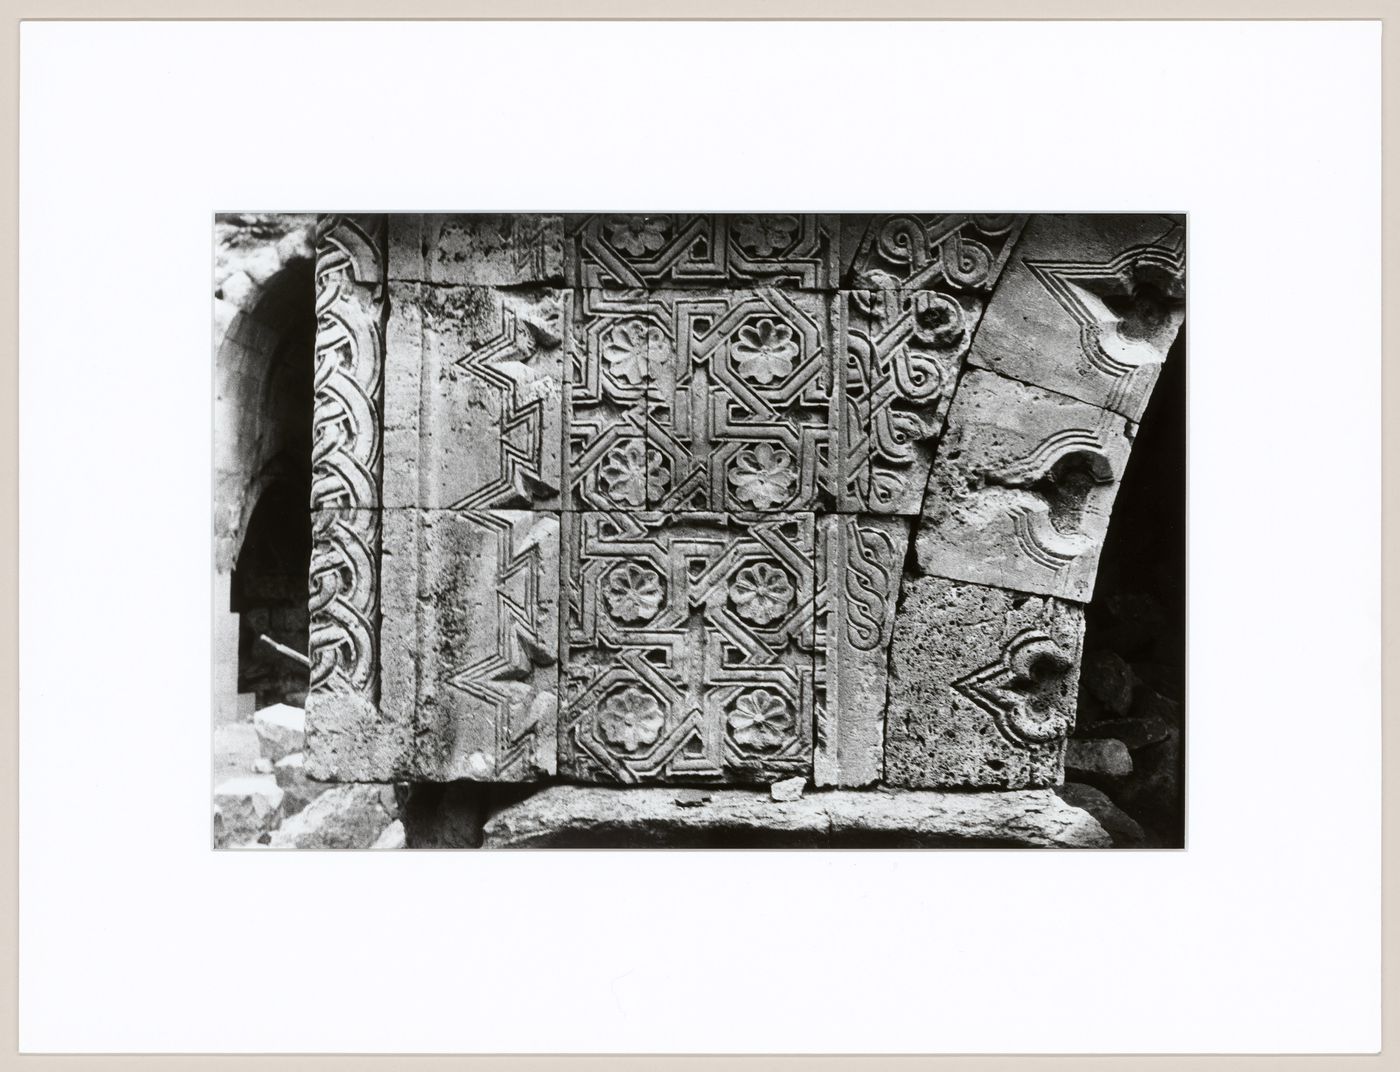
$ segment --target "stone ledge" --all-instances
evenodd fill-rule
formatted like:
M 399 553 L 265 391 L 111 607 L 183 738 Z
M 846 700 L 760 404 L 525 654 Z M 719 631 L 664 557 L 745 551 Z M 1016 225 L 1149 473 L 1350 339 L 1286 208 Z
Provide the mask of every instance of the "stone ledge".
M 775 802 L 768 792 L 737 789 L 618 788 L 555 785 L 498 812 L 485 826 L 482 848 L 564 847 L 569 848 L 1110 848 L 1114 840 L 1095 817 L 1048 789 L 995 792 L 883 791 L 818 791 L 791 802 Z

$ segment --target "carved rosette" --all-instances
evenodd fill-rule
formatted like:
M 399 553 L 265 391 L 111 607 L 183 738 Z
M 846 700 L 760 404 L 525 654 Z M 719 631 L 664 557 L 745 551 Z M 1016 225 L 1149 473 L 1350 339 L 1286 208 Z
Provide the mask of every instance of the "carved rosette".
M 559 771 L 577 780 L 622 782 L 767 782 L 811 770 L 813 523 L 811 515 L 749 514 L 566 513 L 561 591 L 567 595 L 566 642 L 562 657 Z
M 313 551 L 310 580 L 310 693 L 351 694 L 373 703 L 377 697 L 378 571 L 380 547 L 381 425 L 385 315 L 381 289 L 385 258 L 382 218 L 328 218 L 322 221 L 316 260 L 316 320 L 312 469 Z

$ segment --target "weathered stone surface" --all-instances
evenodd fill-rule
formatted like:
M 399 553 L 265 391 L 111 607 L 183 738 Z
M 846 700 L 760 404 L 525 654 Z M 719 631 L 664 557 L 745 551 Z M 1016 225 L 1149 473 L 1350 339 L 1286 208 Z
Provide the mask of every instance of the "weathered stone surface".
M 256 711 L 254 715 L 254 726 L 259 738 L 262 756 L 275 763 L 291 753 L 301 751 L 305 743 L 306 718 L 304 709 L 285 704 L 275 704 Z
M 1028 217 L 1010 214 L 898 214 L 876 215 L 849 214 L 841 216 L 842 286 L 849 289 L 880 290 L 937 290 L 947 292 L 985 293 L 992 290 Z
M 222 781 L 214 788 L 213 815 L 214 842 L 216 849 L 239 844 L 256 839 L 258 835 L 274 827 L 282 815 L 283 793 L 271 775 L 247 775 Z
M 774 801 L 783 802 L 789 802 L 801 799 L 807 783 L 805 778 L 799 776 L 772 783 L 770 787 L 770 796 Z
M 659 330 L 649 336 L 647 435 L 651 459 L 659 463 L 661 491 L 648 497 L 649 508 L 672 510 L 774 511 L 813 510 L 833 503 L 840 459 L 830 458 L 833 434 L 840 412 L 832 377 L 836 333 L 827 296 L 765 288 L 704 291 L 654 291 L 647 295 L 647 310 Z
M 815 732 L 813 778 L 818 786 L 860 787 L 878 782 L 884 770 L 884 730 L 888 667 L 888 648 L 894 624 L 895 606 L 907 551 L 909 524 L 906 519 L 855 515 L 823 515 L 817 519 L 816 669 Z
M 919 515 L 934 453 L 934 440 L 943 428 L 963 360 L 982 310 L 980 297 L 927 291 L 842 291 L 835 300 L 841 337 L 838 350 L 846 356 L 845 376 L 836 378 L 838 420 L 832 432 L 841 509 L 880 513 Z
M 1079 775 L 1092 776 L 1122 777 L 1132 773 L 1133 765 L 1129 750 L 1121 740 L 1108 738 L 1073 739 L 1068 742 L 1065 759 L 1066 770 Z
M 560 772 L 584 781 L 771 781 L 811 771 L 814 569 L 814 526 L 811 514 L 610 514 L 590 512 L 564 515 L 566 645 L 561 677 Z
M 379 506 L 379 481 L 382 450 L 379 431 L 382 416 L 385 327 L 388 315 L 381 284 L 384 270 L 384 217 L 344 217 L 327 220 L 316 258 L 316 307 L 317 317 L 313 408 L 312 509 L 364 509 Z
M 404 828 L 402 820 L 396 819 L 388 825 L 370 847 L 377 850 L 384 849 L 402 849 L 407 848 Z
M 957 579 L 1085 601 L 1090 598 L 1109 513 L 1131 446 L 1125 419 L 1085 404 L 985 372 L 972 371 L 962 378 L 931 474 L 917 546 L 919 566 L 924 572 Z
M 554 772 L 557 696 L 559 522 L 557 515 L 520 511 L 448 511 L 388 511 L 384 571 L 386 616 L 382 649 L 383 709 L 391 721 L 412 726 L 416 746 L 411 773 L 415 779 L 524 781 Z
M 1140 419 L 1155 381 L 1184 317 L 1184 258 L 1185 220 L 1182 216 L 1082 214 L 1034 216 L 1029 221 L 990 303 L 968 359 L 971 364 Z
M 266 843 L 271 848 L 318 849 L 366 849 L 372 847 L 385 829 L 398 815 L 392 787 L 349 783 L 329 788 L 297 814 L 284 820 Z
M 834 326 L 827 296 L 767 289 L 618 292 L 588 289 L 576 292 L 566 404 L 569 445 L 566 478 L 574 508 L 760 511 L 807 509 L 832 502 L 840 477 L 828 470 L 840 462 L 829 458 L 839 404 L 832 382 Z
M 386 505 L 462 509 L 559 506 L 564 369 L 569 313 L 569 293 L 545 288 L 500 289 L 482 286 L 433 286 L 395 282 L 391 287 L 385 410 L 385 459 L 384 500 Z
M 1083 623 L 1082 610 L 1074 604 L 935 577 L 905 577 L 891 645 L 885 752 L 885 781 L 891 785 L 922 788 L 1046 786 L 1062 780 L 1065 735 L 1073 727 Z
M 1068 782 L 1054 791 L 1063 799 L 1073 806 L 1089 812 L 1110 835 L 1115 848 L 1140 848 L 1149 846 L 1149 838 L 1139 823 L 1119 808 L 1101 790 L 1079 783 Z
M 562 217 L 554 215 L 508 214 L 444 215 L 390 215 L 390 272 L 393 279 L 440 284 L 496 286 L 563 282 L 564 273 L 564 239 Z
M 325 777 L 377 777 L 384 766 L 395 761 L 400 742 L 387 739 L 377 723 L 380 519 L 382 460 L 381 435 L 385 309 L 381 294 L 385 268 L 385 218 L 374 216 L 324 219 L 315 265 L 317 282 L 311 503 L 313 531 L 309 600 L 311 665 L 307 703 L 307 744 L 312 772 Z
M 649 499 L 661 496 L 670 482 L 659 454 L 647 445 L 647 399 L 649 384 L 649 354 L 653 339 L 662 329 L 650 318 L 645 296 L 588 289 L 574 292 L 565 373 L 565 420 L 567 439 L 565 463 L 566 505 L 574 509 L 644 510 Z
M 1108 833 L 1090 813 L 1069 804 L 1049 790 L 984 793 L 891 792 L 838 790 L 814 793 L 790 802 L 774 801 L 769 793 L 717 788 L 703 804 L 680 806 L 674 790 L 560 786 L 546 789 L 498 813 L 485 826 L 483 848 L 566 847 L 622 848 L 656 846 L 704 848 L 777 847 L 1028 847 L 1107 848 L 1113 843 Z
M 797 289 L 828 289 L 837 285 L 839 229 L 838 217 L 800 214 L 729 215 L 602 214 L 564 217 L 572 245 L 571 282 L 579 286 L 624 289 L 706 286 L 760 285 Z
M 379 574 L 395 558 L 393 549 L 401 545 L 391 536 L 381 564 L 380 543 L 382 527 L 397 517 L 398 511 L 362 510 L 314 511 L 312 556 L 310 566 L 310 685 L 306 702 L 306 746 L 308 775 L 321 780 L 386 780 L 406 772 L 411 743 L 411 726 L 404 714 L 380 709 L 380 600 L 385 604 L 384 629 L 390 632 L 402 618 L 402 602 L 393 605 L 391 578 Z
M 301 752 L 295 752 L 277 761 L 272 770 L 276 783 L 284 791 L 283 815 L 294 815 L 325 790 L 326 784 L 312 781 L 306 776 L 305 755 Z

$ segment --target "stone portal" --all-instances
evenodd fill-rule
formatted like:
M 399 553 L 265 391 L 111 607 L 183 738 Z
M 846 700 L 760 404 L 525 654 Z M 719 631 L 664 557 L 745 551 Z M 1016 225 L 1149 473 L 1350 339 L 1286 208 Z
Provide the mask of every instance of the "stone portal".
M 1035 789 L 1060 783 L 1075 707 L 1085 604 L 1138 419 L 1184 315 L 1184 218 L 1158 215 L 777 215 L 377 216 L 324 219 L 318 253 L 308 768 L 324 779 L 762 785 L 799 776 L 821 787 Z

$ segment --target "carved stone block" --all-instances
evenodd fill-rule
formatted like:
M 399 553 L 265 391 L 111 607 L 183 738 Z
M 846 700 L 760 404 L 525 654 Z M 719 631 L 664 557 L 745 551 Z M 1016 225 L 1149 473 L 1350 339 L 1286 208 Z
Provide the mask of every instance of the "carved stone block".
M 1063 780 L 1064 740 L 1074 722 L 1083 627 L 1083 610 L 1073 603 L 936 577 L 906 577 L 891 643 L 884 779 L 893 786 L 917 788 L 1024 788 L 1059 784 Z
M 559 772 L 577 780 L 616 782 L 769 782 L 811 772 L 813 689 L 814 523 L 811 515 L 650 514 L 585 512 L 564 514 L 562 582 L 567 599 L 559 749 Z
M 324 221 L 316 258 L 316 330 L 314 364 L 312 483 L 311 504 L 313 509 L 359 509 L 379 506 L 382 447 L 380 431 L 383 399 L 385 307 L 382 291 L 384 248 L 384 217 L 330 217 Z
M 386 512 L 384 565 L 383 708 L 387 721 L 412 723 L 417 744 L 413 775 L 420 780 L 527 781 L 554 772 L 557 702 L 559 521 L 557 515 L 539 512 L 403 510 Z
M 650 347 L 660 331 L 644 294 L 586 289 L 573 292 L 573 311 L 565 372 L 566 508 L 640 511 L 664 494 L 670 478 L 659 454 L 647 446 L 647 405 Z
M 564 282 L 564 235 L 562 217 L 555 215 L 513 214 L 441 215 L 402 214 L 390 216 L 390 278 L 439 284 L 499 286 Z
M 650 353 L 648 375 L 647 438 L 656 479 L 647 503 L 654 509 L 736 512 L 814 510 L 834 502 L 830 433 L 840 411 L 833 389 L 832 367 L 835 337 L 828 296 L 765 287 L 759 290 L 655 291 L 648 294 Z
M 481 286 L 438 286 L 392 283 L 385 427 L 386 450 L 385 499 L 387 505 L 472 510 L 515 507 L 557 508 L 560 497 L 564 367 L 569 319 L 569 293 L 546 288 L 499 289 Z
M 1140 419 L 1163 362 L 1184 319 L 1184 216 L 1134 215 L 1044 215 L 1030 220 L 991 302 L 968 359 L 971 364 Z
M 482 848 L 495 849 L 538 847 L 585 848 L 974 848 L 979 847 L 1110 848 L 1116 840 L 1086 807 L 1075 806 L 1050 789 L 982 793 L 829 791 L 782 803 L 755 789 L 727 788 L 704 791 L 704 801 L 679 807 L 677 789 L 554 785 L 496 812 L 484 826 Z
M 859 787 L 876 783 L 882 775 L 888 652 L 909 536 L 910 519 L 834 514 L 817 517 L 816 666 L 814 781 L 819 786 Z
M 726 215 L 605 214 L 565 217 L 572 245 L 573 272 L 570 282 L 583 287 L 673 289 L 743 285 L 816 290 L 834 288 L 837 282 L 839 230 L 838 217 L 804 214 Z
M 1109 513 L 1131 446 L 1126 419 L 1081 402 L 985 372 L 972 371 L 962 378 L 934 464 L 916 545 L 920 569 L 939 576 L 1086 601 L 1090 598 Z
M 379 698 L 378 662 L 380 531 L 385 306 L 382 289 L 385 266 L 385 222 L 383 217 L 326 217 L 318 223 L 311 477 L 312 549 L 309 573 L 309 678 L 307 700 L 308 770 L 315 776 L 382 777 L 399 763 L 401 741 L 381 725 L 376 706 Z
M 377 509 L 317 510 L 312 513 L 312 550 L 309 575 L 309 656 L 311 664 L 306 705 L 307 771 L 314 778 L 357 780 L 388 780 L 404 770 L 411 737 L 407 720 L 385 717 L 380 707 L 381 543 L 382 512 Z
M 962 365 L 982 311 L 983 299 L 977 295 L 929 290 L 842 291 L 837 299 L 846 365 L 844 381 L 839 384 L 843 418 L 833 434 L 839 439 L 834 448 L 843 474 L 841 510 L 908 515 L 920 514 L 937 436 L 943 427 Z
M 842 286 L 853 290 L 910 290 L 933 289 L 945 292 L 991 292 L 1028 217 L 1009 214 L 912 214 L 866 215 L 841 215 Z

